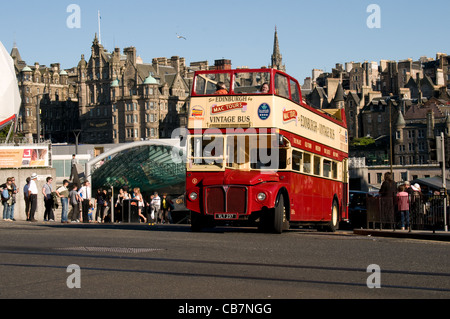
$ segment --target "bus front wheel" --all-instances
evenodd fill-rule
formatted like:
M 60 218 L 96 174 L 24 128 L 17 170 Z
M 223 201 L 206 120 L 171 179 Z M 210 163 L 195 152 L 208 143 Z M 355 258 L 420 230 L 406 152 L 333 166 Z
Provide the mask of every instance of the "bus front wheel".
M 284 195 L 280 194 L 277 202 L 274 209 L 274 229 L 275 233 L 281 234 L 284 230 L 288 230 L 289 228 L 289 223 L 286 216 L 286 212 Z

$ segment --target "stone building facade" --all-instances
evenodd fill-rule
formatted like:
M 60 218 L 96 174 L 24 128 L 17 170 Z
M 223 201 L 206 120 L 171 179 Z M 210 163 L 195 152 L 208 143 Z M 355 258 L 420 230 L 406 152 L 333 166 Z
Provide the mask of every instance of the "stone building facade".
M 80 143 L 119 143 L 150 139 L 169 137 L 174 128 L 186 125 L 187 100 L 193 71 L 197 69 L 209 68 L 207 61 L 195 63 L 191 68 L 186 67 L 184 58 L 177 57 L 153 59 L 151 64 L 145 63 L 137 56 L 136 47 L 124 48 L 123 54 L 118 47 L 111 54 L 106 50 L 95 35 L 91 48 L 91 56 L 88 61 L 82 56 L 77 66 L 64 71 L 57 62 L 49 67 L 41 66 L 37 63 L 33 66 L 29 66 L 22 60 L 18 48 L 14 47 L 11 54 L 14 60 L 23 102 L 19 116 L 18 131 L 30 139 L 37 140 L 37 132 L 40 126 L 40 137 L 55 142 L 75 142 L 75 133 L 80 133 Z
M 177 128 L 186 126 L 190 89 L 192 85 L 193 75 L 196 70 L 231 69 L 231 60 L 223 59 L 217 60 L 210 66 L 207 61 L 192 62 L 188 67 L 184 58 L 176 56 L 169 58 L 161 57 L 153 59 L 151 63 L 145 63 L 138 55 L 135 47 L 125 48 L 122 53 L 118 47 L 111 52 L 106 50 L 95 35 L 91 48 L 91 53 L 88 59 L 82 55 L 76 67 L 64 71 L 57 62 L 49 67 L 41 66 L 37 63 L 33 66 L 28 66 L 22 59 L 16 45 L 11 52 L 15 65 L 23 102 L 19 116 L 18 131 L 31 139 L 39 137 L 37 133 L 40 125 L 40 137 L 57 143 L 62 142 L 74 143 L 77 135 L 80 143 L 93 143 L 100 144 L 133 142 L 147 139 L 170 138 L 173 131 Z M 285 71 L 280 50 L 277 31 L 275 29 L 274 48 L 270 66 Z
M 83 141 L 87 143 L 119 143 L 170 137 L 171 132 L 176 128 L 185 125 L 189 85 L 186 79 L 187 71 L 184 58 L 177 57 L 153 59 L 151 64 L 143 63 L 134 47 L 124 48 L 123 55 L 117 47 L 112 53 L 108 53 L 95 37 L 91 50 L 91 56 L 88 62 L 82 57 L 77 67 L 79 94 L 79 106 Z
M 22 102 L 17 125 L 18 131 L 30 140 L 36 140 L 38 136 L 37 132 L 40 131 L 40 137 L 49 136 L 49 132 L 70 132 L 76 128 L 78 124 L 77 86 L 74 80 L 76 76 L 74 70 L 62 70 L 59 63 L 52 64 L 50 67 L 42 66 L 37 62 L 32 66 L 27 66 L 21 57 L 18 49 L 15 45 L 11 52 L 14 63 L 18 81 Z M 47 121 L 48 118 L 54 118 L 56 121 Z
M 423 57 L 416 61 L 408 59 L 397 62 L 382 60 L 379 64 L 372 62 L 357 63 L 351 62 L 345 64 L 345 69 L 338 63 L 331 73 L 317 74 L 317 70 L 313 69 L 313 80 L 306 78 L 312 91 L 306 97 L 307 103 L 317 108 L 345 107 L 350 141 L 363 137 L 370 137 L 376 140 L 375 149 L 370 149 L 369 153 L 361 154 L 361 149 L 355 150 L 351 149 L 350 156 L 356 155 L 377 163 L 384 162 L 388 165 L 391 151 L 390 135 L 393 141 L 392 151 L 393 165 L 408 165 L 431 164 L 436 163 L 436 136 L 443 132 L 445 136 L 446 149 L 450 149 L 450 128 L 447 123 L 450 123 L 450 96 L 448 92 L 450 82 L 449 55 L 438 53 L 435 60 Z M 344 88 L 344 103 L 332 103 L 333 99 L 337 94 L 336 81 Z

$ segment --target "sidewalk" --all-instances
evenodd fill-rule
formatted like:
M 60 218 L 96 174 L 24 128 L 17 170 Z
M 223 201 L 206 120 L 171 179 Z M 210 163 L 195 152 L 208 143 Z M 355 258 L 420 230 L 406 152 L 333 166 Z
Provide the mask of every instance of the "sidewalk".
M 441 231 L 437 231 L 434 233 L 431 231 L 413 230 L 410 232 L 407 230 L 397 230 L 393 231 L 392 229 L 385 229 L 381 230 L 377 229 L 354 229 L 353 232 L 358 235 L 367 236 L 383 237 L 400 238 L 412 239 L 423 240 L 446 241 L 450 241 L 450 232 Z

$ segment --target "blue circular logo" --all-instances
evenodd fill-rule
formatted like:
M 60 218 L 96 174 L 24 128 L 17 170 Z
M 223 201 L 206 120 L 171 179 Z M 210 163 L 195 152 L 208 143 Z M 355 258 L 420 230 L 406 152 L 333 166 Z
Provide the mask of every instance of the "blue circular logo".
M 265 120 L 269 117 L 271 112 L 270 107 L 267 103 L 264 103 L 260 105 L 258 109 L 258 115 L 261 120 Z

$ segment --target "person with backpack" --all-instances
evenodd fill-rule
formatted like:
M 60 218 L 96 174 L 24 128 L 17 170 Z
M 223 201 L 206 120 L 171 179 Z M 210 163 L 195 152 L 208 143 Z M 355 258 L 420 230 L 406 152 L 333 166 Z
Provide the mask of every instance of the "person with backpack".
M 13 184 L 12 178 L 8 178 L 6 183 L 0 186 L 1 192 L 1 197 L 3 208 L 3 220 L 6 221 L 11 221 L 13 220 L 11 215 L 12 211 L 13 199 L 13 188 L 12 184 Z

